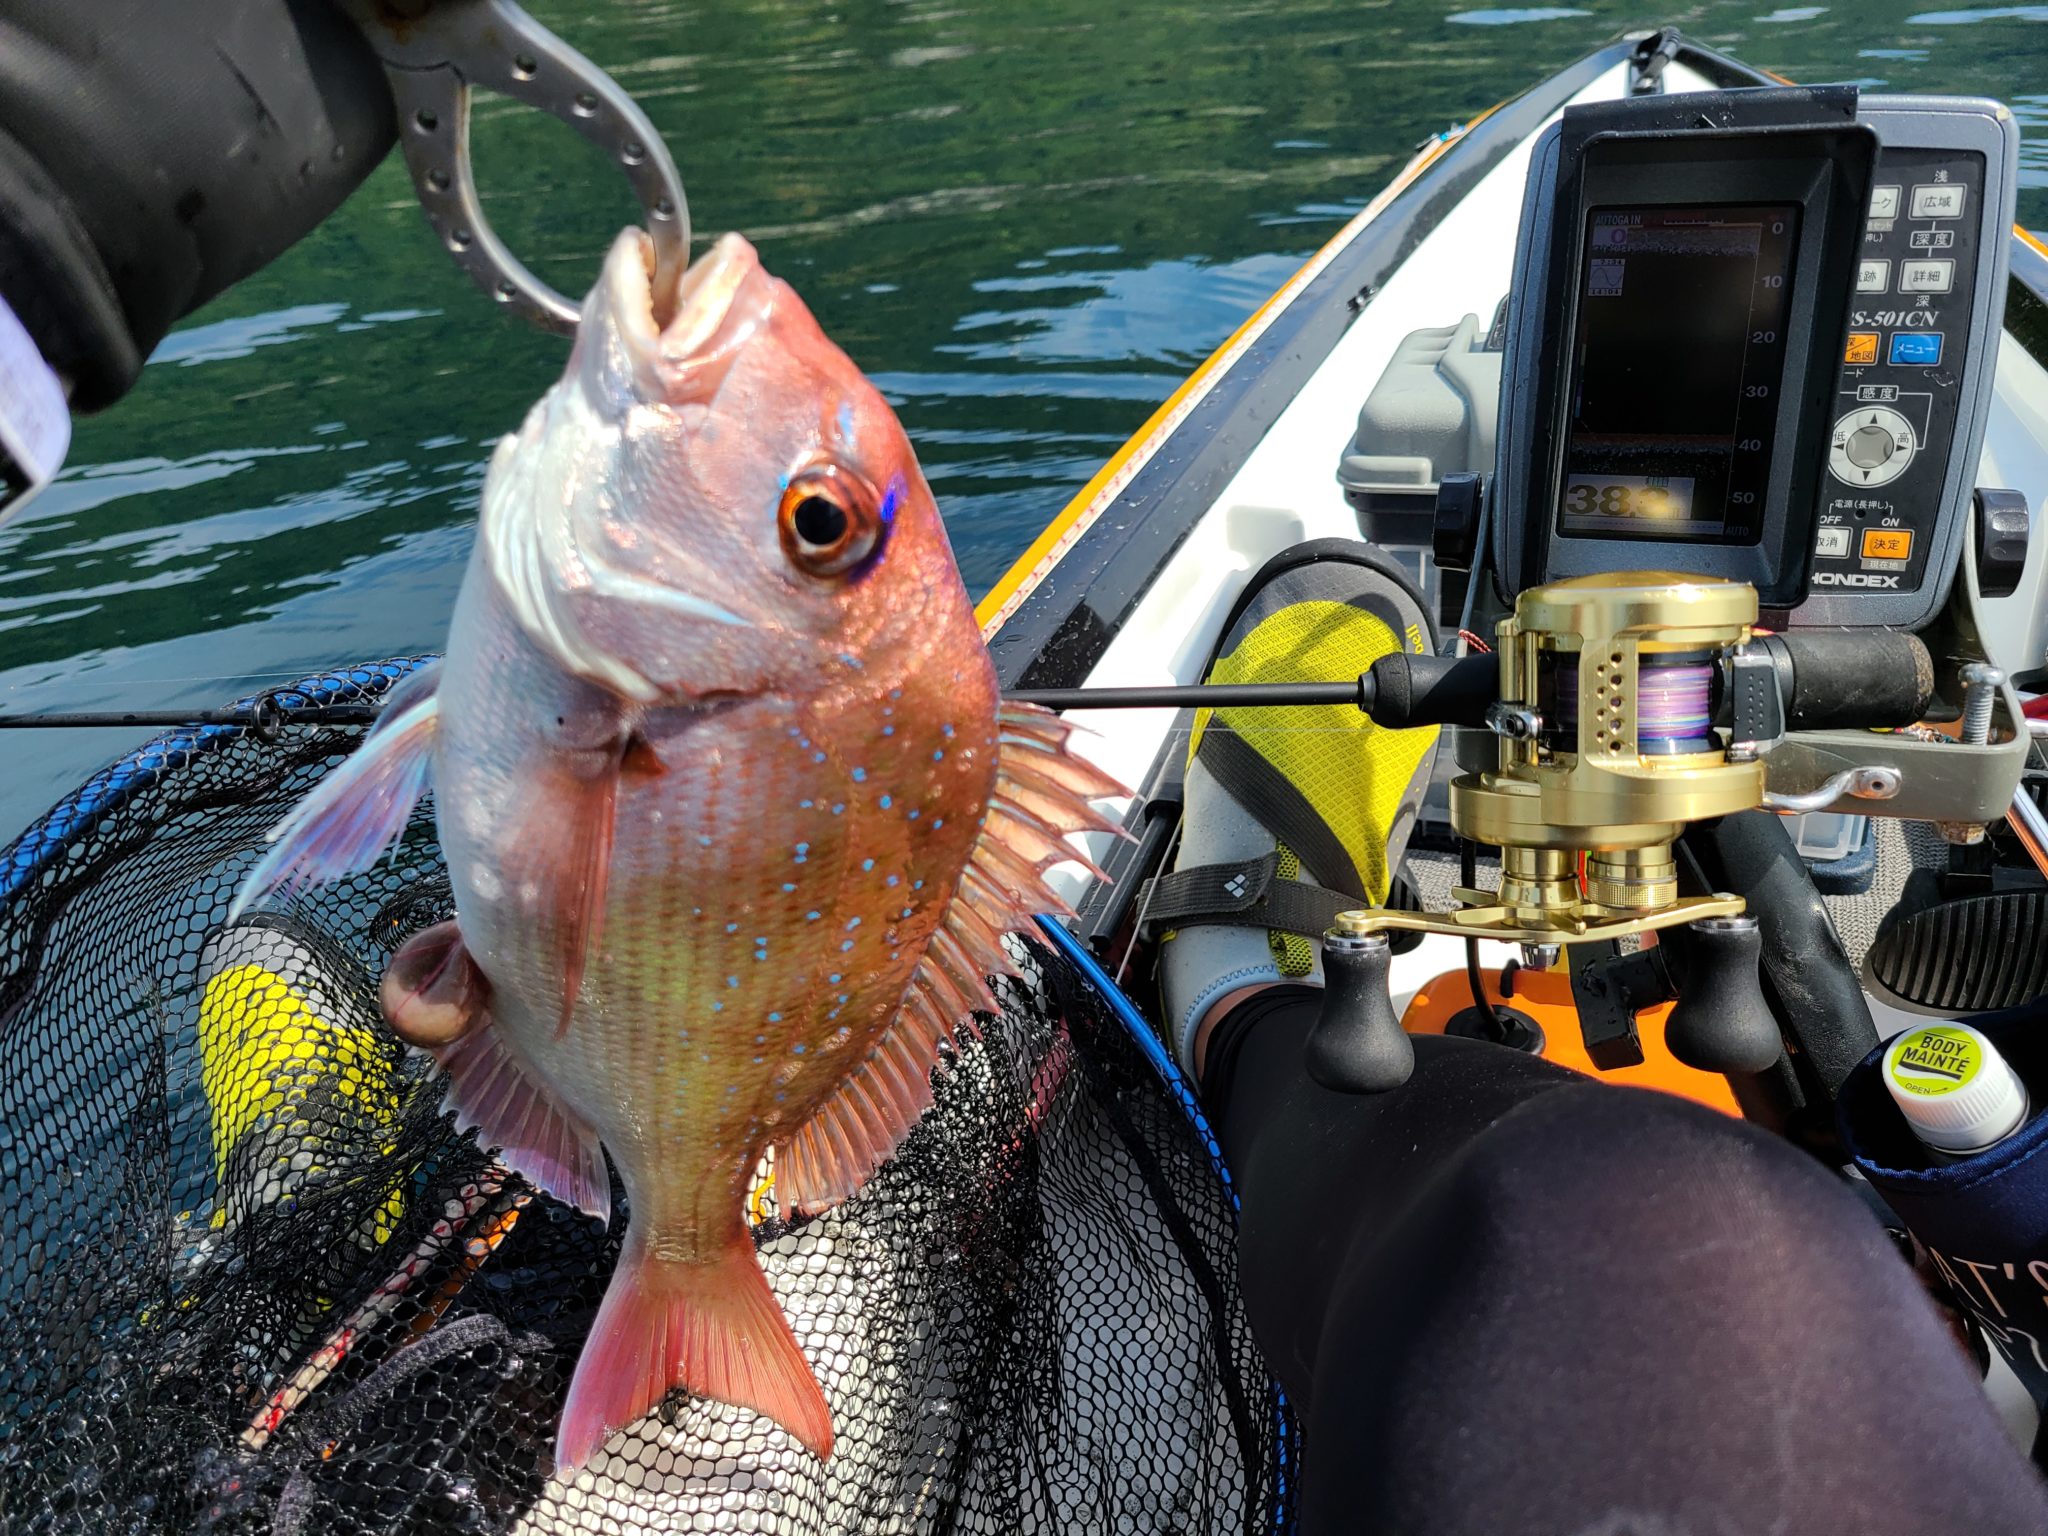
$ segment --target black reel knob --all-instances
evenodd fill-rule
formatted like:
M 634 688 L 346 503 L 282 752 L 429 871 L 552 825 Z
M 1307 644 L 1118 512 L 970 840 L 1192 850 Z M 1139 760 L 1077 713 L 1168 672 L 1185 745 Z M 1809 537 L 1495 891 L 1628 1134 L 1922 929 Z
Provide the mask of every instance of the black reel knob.
M 1753 1074 L 1767 1071 L 1777 1062 L 1783 1049 L 1779 1027 L 1763 996 L 1759 976 L 1761 939 L 1756 917 L 1741 915 L 1701 919 L 1687 925 L 1684 981 L 1666 1026 L 1666 1042 L 1676 1060 L 1695 1069 L 1726 1074 Z
M 1325 986 L 1321 1008 L 1306 1045 L 1306 1064 L 1311 1080 L 1332 1091 L 1357 1094 L 1385 1092 L 1406 1083 L 1414 1066 L 1413 1046 L 1394 1012 L 1387 987 L 1393 950 L 1386 934 L 1352 935 L 1335 929 L 1325 935 L 1322 946 Z

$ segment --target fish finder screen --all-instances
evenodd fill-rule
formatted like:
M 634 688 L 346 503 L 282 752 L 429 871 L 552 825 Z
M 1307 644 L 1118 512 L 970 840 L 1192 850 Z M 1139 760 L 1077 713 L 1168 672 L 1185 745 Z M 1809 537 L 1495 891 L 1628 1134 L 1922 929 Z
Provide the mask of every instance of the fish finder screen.
M 1790 205 L 1694 207 L 1662 206 L 1599 208 L 1589 213 L 1578 299 L 1557 525 L 1560 534 L 1743 544 L 1759 541 L 1786 350 L 1786 322 L 1798 210 Z

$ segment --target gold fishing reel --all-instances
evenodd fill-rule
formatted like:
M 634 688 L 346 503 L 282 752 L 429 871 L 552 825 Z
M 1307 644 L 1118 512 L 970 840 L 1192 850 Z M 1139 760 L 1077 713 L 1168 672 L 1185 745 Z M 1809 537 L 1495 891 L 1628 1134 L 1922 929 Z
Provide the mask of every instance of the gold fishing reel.
M 1500 848 L 1502 877 L 1498 892 L 1460 888 L 1452 912 L 1362 911 L 1341 916 L 1341 931 L 1358 936 L 1393 929 L 1501 939 L 1541 946 L 1604 940 L 1743 911 L 1742 898 L 1731 895 L 1679 897 L 1672 844 L 1688 823 L 1759 807 L 1765 794 L 1762 762 L 1733 759 L 1712 726 L 1726 660 L 1750 639 L 1759 608 L 1754 588 L 1737 582 L 1652 572 L 1584 576 L 1526 590 L 1497 629 L 1500 698 L 1486 711 L 1496 758 L 1495 766 L 1459 776 L 1450 787 L 1450 819 L 1459 836 Z
M 1494 764 L 1456 778 L 1449 791 L 1452 826 L 1464 839 L 1501 848 L 1499 891 L 1457 888 L 1458 907 L 1442 914 L 1370 909 L 1341 913 L 1322 944 L 1327 990 L 1305 1054 L 1310 1077 L 1339 1092 L 1379 1092 L 1407 1081 L 1414 1053 L 1386 994 L 1392 955 L 1387 929 L 1519 941 L 1533 964 L 1554 965 L 1562 946 L 1593 946 L 1645 931 L 1686 925 L 1693 962 L 1665 1035 L 1674 1056 L 1704 1070 L 1755 1073 L 1770 1067 L 1783 1047 L 1758 983 L 1759 932 L 1740 895 L 1679 896 L 1673 845 L 1688 824 L 1762 806 L 1765 768 L 1753 755 L 1732 752 L 1715 727 L 1722 687 L 1759 614 L 1756 592 L 1746 584 L 1657 572 L 1583 576 L 1527 590 L 1497 629 L 1498 697 L 1485 711 Z M 1642 1060 L 1623 988 L 1604 1018 L 1580 1016 L 1589 1056 L 1605 1067 Z

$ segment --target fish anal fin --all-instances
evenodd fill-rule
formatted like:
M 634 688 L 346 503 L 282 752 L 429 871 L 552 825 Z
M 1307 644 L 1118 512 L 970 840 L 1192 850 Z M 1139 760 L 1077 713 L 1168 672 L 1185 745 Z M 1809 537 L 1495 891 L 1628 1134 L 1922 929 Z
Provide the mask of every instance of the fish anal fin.
M 447 1083 L 445 1106 L 454 1113 L 458 1129 L 475 1129 L 482 1146 L 496 1149 L 503 1162 L 541 1189 L 607 1223 L 610 1217 L 610 1183 L 597 1134 L 537 1081 L 507 1045 L 494 1023 L 486 1017 L 472 1021 L 465 1035 L 432 1053 Z
M 938 1061 L 939 1042 L 908 1003 L 871 1051 L 869 1057 L 783 1146 L 777 1148 L 776 1177 L 779 1196 L 793 1213 L 808 1216 L 833 1207 L 850 1197 L 893 1155 L 933 1101 L 930 1076 Z
M 270 848 L 245 879 L 228 916 L 231 923 L 262 896 L 279 889 L 288 894 L 370 868 L 402 834 L 413 809 L 427 788 L 438 727 L 437 666 L 410 675 L 394 689 L 382 715 L 353 754 L 332 771 L 268 834 Z
M 753 1410 L 776 1422 L 821 1459 L 830 1459 L 834 1438 L 831 1410 L 742 1229 L 736 1240 L 707 1262 L 658 1258 L 632 1230 L 575 1369 L 557 1433 L 557 1471 L 566 1473 L 584 1464 L 611 1433 L 640 1421 L 674 1388 Z

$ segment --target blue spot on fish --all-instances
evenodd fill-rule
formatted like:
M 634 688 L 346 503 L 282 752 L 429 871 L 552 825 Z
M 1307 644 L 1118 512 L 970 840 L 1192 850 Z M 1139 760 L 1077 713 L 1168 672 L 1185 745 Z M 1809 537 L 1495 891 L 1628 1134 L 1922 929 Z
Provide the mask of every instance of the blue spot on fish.
M 945 753 L 943 748 L 935 749 L 932 754 L 932 761 L 937 762 L 943 761 Z
M 845 926 L 848 932 L 860 926 L 862 919 L 856 915 L 848 921 Z
M 865 782 L 867 775 L 865 768 L 856 766 L 851 771 L 851 777 L 856 782 Z
M 826 754 L 820 750 L 813 753 L 814 763 L 823 764 L 826 760 Z
M 725 932 L 729 934 L 736 932 L 739 926 L 737 921 L 729 922 L 725 925 Z
M 955 734 L 955 728 L 951 723 L 946 723 L 942 725 L 942 735 L 950 740 Z
M 881 734 L 885 737 L 893 736 L 896 728 L 892 725 L 886 725 L 882 727 Z
M 722 1012 L 725 1006 L 723 1000 L 714 1000 L 712 1004 L 712 1012 Z
M 921 890 L 925 882 L 921 879 L 912 882 L 912 890 Z
M 893 874 L 888 876 L 885 882 L 886 886 L 892 888 L 896 886 L 900 883 L 900 877 Z
M 861 867 L 864 872 L 871 871 L 874 867 L 875 861 L 872 857 L 863 860 Z
M 932 824 L 933 830 L 937 830 L 943 827 L 944 823 L 944 818 L 935 818 Z
M 892 477 L 886 491 L 879 515 L 885 528 L 891 525 L 906 493 L 905 479 L 900 474 Z
M 782 1015 L 776 1011 L 771 1011 L 767 1016 L 769 1023 L 776 1023 L 781 1021 Z
M 786 893 L 794 892 L 797 888 L 796 884 L 792 882 L 784 882 L 781 887 L 782 891 Z
M 708 847 L 712 845 L 712 838 L 707 834 L 699 834 L 698 841 L 700 846 Z
M 892 806 L 892 797 L 884 793 L 880 798 L 878 803 L 881 809 L 887 810 Z
M 914 821 L 920 818 L 921 811 L 914 808 L 908 812 L 908 819 Z
M 736 974 L 727 976 L 726 981 L 728 988 L 736 989 L 739 985 L 739 979 Z
M 799 802 L 800 808 L 807 809 L 813 808 L 815 802 L 810 799 L 804 799 Z
M 833 815 L 837 816 L 843 813 L 845 809 L 845 804 L 841 802 L 833 805 L 831 809 Z
M 854 941 L 849 939 L 842 942 L 840 946 L 842 953 L 850 951 L 854 946 Z
M 814 910 L 806 913 L 806 921 L 816 921 L 820 919 L 822 914 Z
M 840 436 L 846 442 L 850 444 L 854 437 L 854 423 L 851 402 L 842 402 L 839 407 L 836 420 Z
M 828 977 L 829 982 L 835 984 L 841 981 L 842 978 L 841 973 L 831 973 Z
M 792 1045 L 792 1054 L 800 1055 L 805 1054 L 807 1048 L 805 1044 L 799 1042 Z

